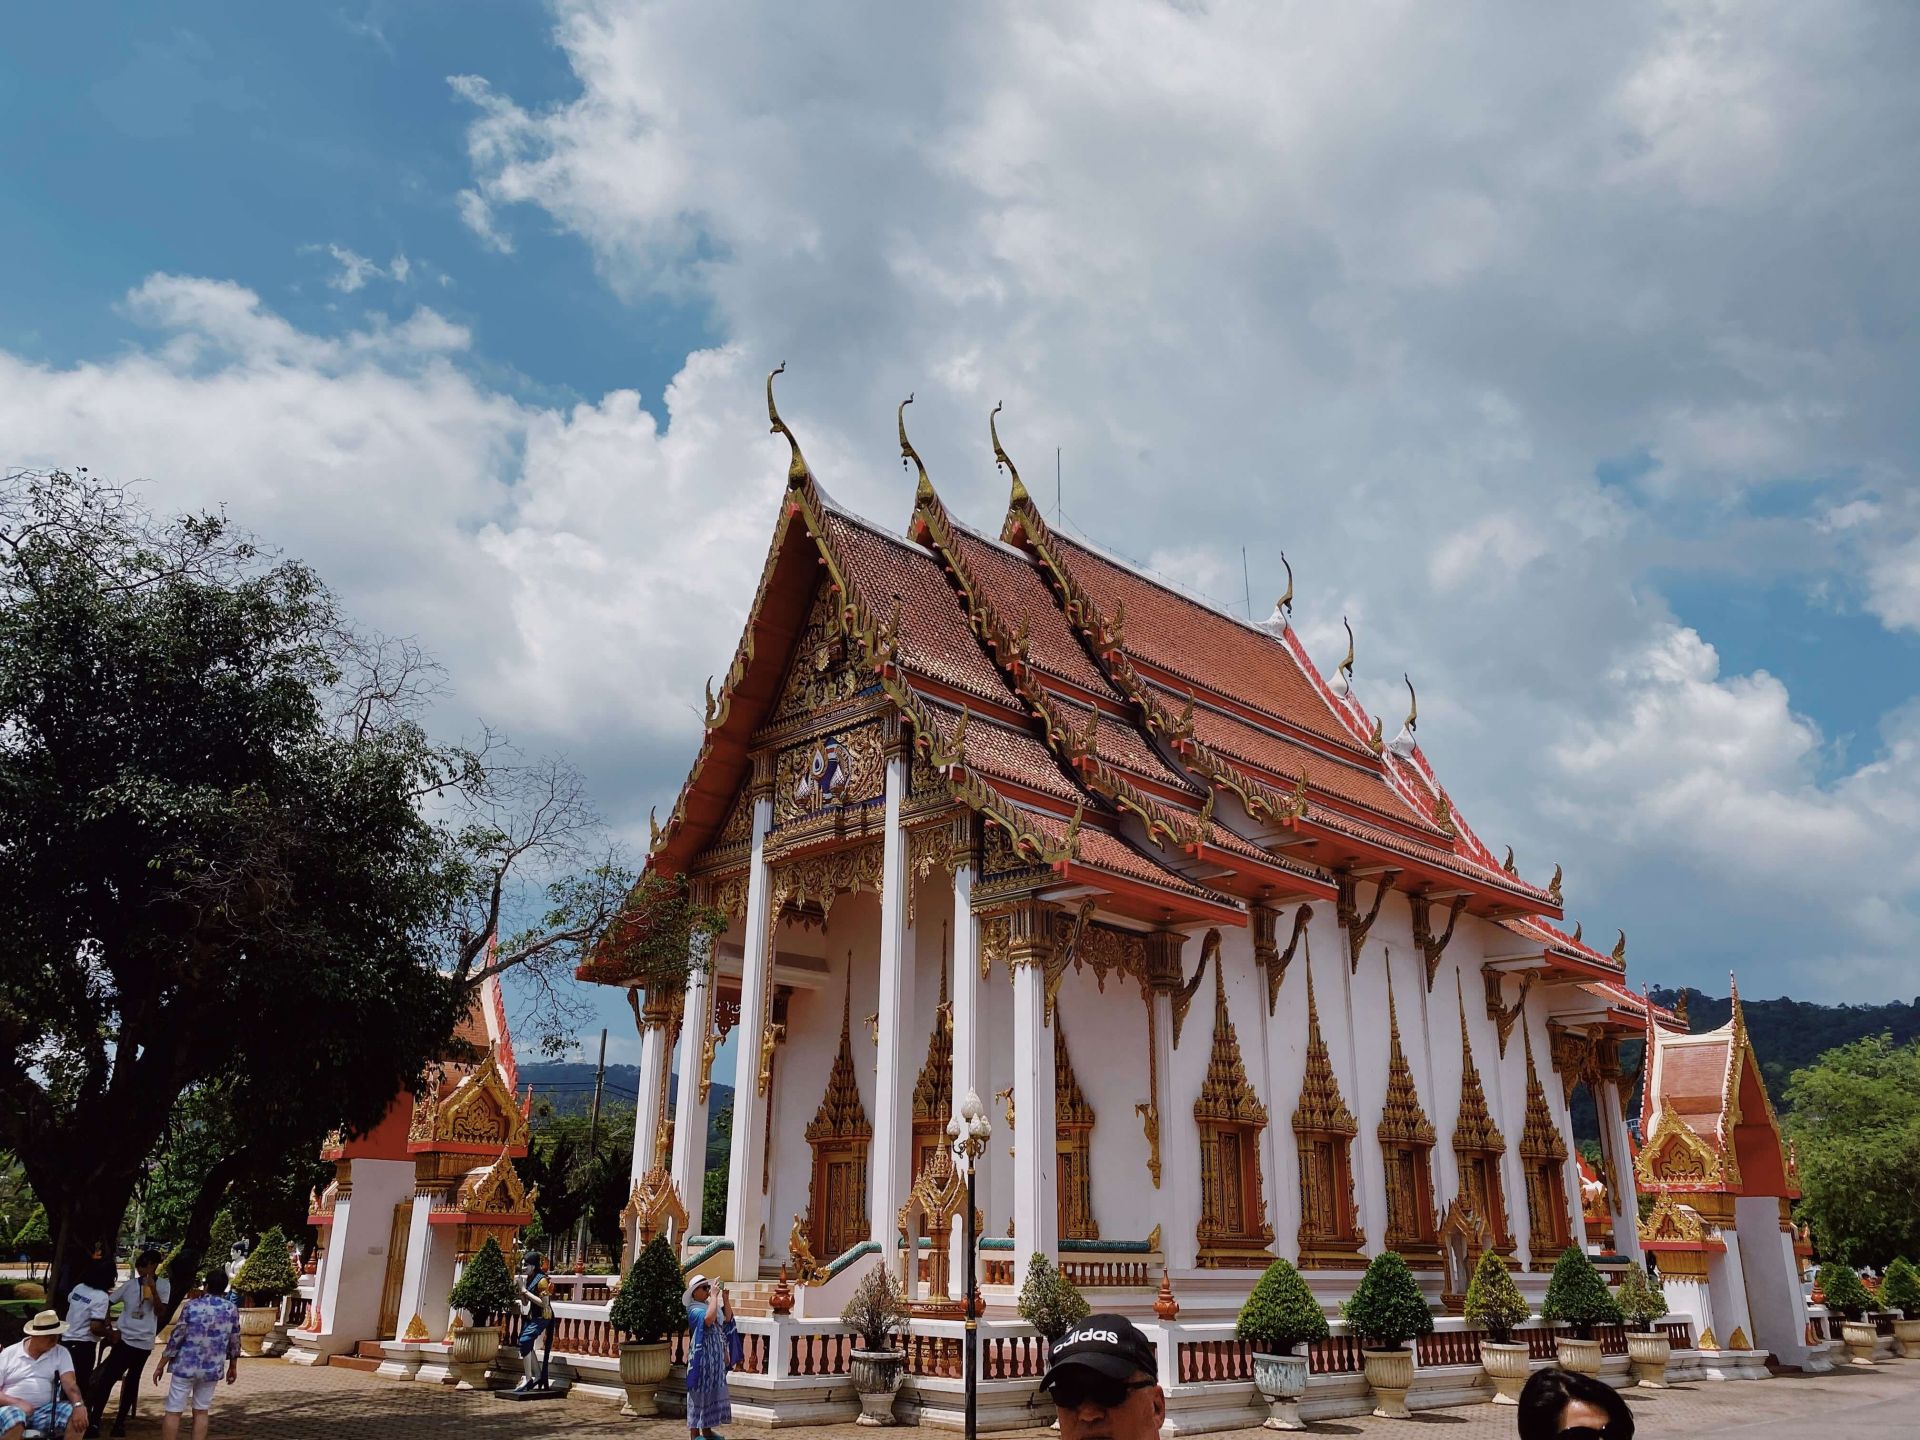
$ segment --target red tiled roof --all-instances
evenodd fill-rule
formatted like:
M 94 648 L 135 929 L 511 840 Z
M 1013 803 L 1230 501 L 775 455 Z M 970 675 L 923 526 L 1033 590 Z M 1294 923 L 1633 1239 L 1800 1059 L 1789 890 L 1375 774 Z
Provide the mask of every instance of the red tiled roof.
M 1233 899 L 1186 879 L 1159 863 L 1122 837 L 1090 825 L 1083 825 L 1076 837 L 1075 865 L 1141 882 L 1221 906 L 1238 908 Z M 1058 816 L 1029 810 L 1035 826 L 1055 840 L 1063 839 L 1067 826 Z
M 1016 709 L 1025 708 L 981 650 L 937 559 L 922 548 L 880 531 L 861 520 L 829 508 L 824 517 L 830 546 L 849 572 L 847 577 L 882 620 L 889 618 L 895 597 L 900 601 L 898 656 L 902 667 L 984 700 Z
M 950 520 L 955 547 L 999 619 L 1016 628 L 1026 621 L 1029 660 L 1036 669 L 1116 703 L 1122 698 L 1104 674 L 1093 664 L 1081 642 L 1069 629 L 1051 590 L 1026 555 Z
M 1534 888 L 1496 868 L 1477 863 L 1435 843 L 1413 838 L 1366 823 L 1332 810 L 1323 808 L 1309 812 L 1308 823 L 1317 824 L 1367 842 L 1381 849 L 1398 853 L 1431 866 L 1471 877 L 1479 883 L 1492 885 L 1529 898 L 1538 893 Z
M 1050 540 L 1077 581 L 1110 620 L 1121 602 L 1125 603 L 1124 647 L 1129 656 L 1189 680 L 1202 687 L 1283 720 L 1345 748 L 1360 749 L 1346 725 L 1333 712 L 1289 651 L 1272 637 L 1145 577 L 1056 532 Z

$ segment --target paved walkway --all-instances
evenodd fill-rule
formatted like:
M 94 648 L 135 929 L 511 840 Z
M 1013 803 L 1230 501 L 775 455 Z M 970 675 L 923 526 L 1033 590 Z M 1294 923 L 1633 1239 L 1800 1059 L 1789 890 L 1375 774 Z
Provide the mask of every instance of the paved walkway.
M 614 1403 L 600 1398 L 521 1405 L 418 1383 L 394 1382 L 339 1368 L 309 1369 L 274 1360 L 245 1360 L 237 1386 L 221 1388 L 213 1413 L 213 1435 L 220 1437 L 272 1437 L 283 1440 L 531 1440 L 570 1435 L 624 1434 L 632 1440 L 684 1440 L 678 1422 L 620 1419 Z M 1783 1377 L 1764 1382 L 1697 1383 L 1661 1391 L 1627 1390 L 1641 1437 L 1758 1436 L 1773 1440 L 1863 1440 L 1915 1435 L 1920 1394 L 1920 1360 L 1892 1361 L 1873 1371 L 1841 1371 L 1817 1377 Z M 1461 1440 L 1514 1436 L 1513 1410 L 1487 1404 L 1417 1413 L 1412 1421 L 1357 1419 L 1317 1422 L 1313 1433 Z M 814 1440 L 872 1440 L 874 1431 L 848 1425 L 781 1432 Z M 158 1435 L 160 1401 L 147 1394 L 131 1436 Z M 727 1429 L 732 1440 L 755 1440 L 773 1432 L 743 1424 Z M 1223 1432 L 1222 1440 L 1270 1440 L 1270 1431 Z M 1009 1433 L 1007 1440 L 1058 1440 L 1047 1430 Z

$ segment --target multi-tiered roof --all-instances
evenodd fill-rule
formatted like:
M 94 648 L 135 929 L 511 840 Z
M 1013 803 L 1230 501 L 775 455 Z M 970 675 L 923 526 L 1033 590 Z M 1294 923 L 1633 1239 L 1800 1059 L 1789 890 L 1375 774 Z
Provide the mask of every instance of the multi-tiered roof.
M 1476 836 L 1413 738 L 1413 714 L 1391 743 L 1354 694 L 1349 665 L 1330 684 L 1313 665 L 1281 604 L 1263 625 L 1232 617 L 1050 527 L 993 432 L 995 458 L 1011 478 L 1010 502 L 997 539 L 949 515 L 901 425 L 902 452 L 919 473 L 907 534 L 897 537 L 839 508 L 822 489 L 774 406 L 769 378 L 769 419 L 792 448 L 787 490 L 747 625 L 721 689 L 709 697 L 706 737 L 668 821 L 656 833 L 648 867 L 667 876 L 695 872 L 718 843 L 749 779 L 756 732 L 771 714 L 794 648 L 824 588 L 835 633 L 896 708 L 919 753 L 953 799 L 982 815 L 997 843 L 1018 860 L 1104 892 L 1103 908 L 1159 924 L 1246 923 L 1252 908 L 1312 899 L 1337 903 L 1351 934 L 1363 932 L 1387 887 L 1437 904 L 1444 924 L 1464 911 L 1510 926 L 1521 951 L 1537 965 L 1593 984 L 1602 1001 L 1644 1013 L 1622 983 L 1621 951 L 1609 958 L 1551 924 L 1562 914 L 1559 871 L 1546 887 L 1525 880 Z M 622 982 L 613 946 L 583 968 L 583 978 Z

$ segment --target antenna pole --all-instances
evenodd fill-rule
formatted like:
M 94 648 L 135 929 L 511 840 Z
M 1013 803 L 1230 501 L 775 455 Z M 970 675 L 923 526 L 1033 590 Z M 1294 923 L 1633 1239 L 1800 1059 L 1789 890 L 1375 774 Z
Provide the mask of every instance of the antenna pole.
M 1056 446 L 1056 524 L 1062 524 L 1061 475 L 1061 448 Z
M 1254 618 L 1251 601 L 1250 580 L 1246 547 L 1242 546 L 1243 572 L 1243 581 L 1245 600 L 1250 621 Z

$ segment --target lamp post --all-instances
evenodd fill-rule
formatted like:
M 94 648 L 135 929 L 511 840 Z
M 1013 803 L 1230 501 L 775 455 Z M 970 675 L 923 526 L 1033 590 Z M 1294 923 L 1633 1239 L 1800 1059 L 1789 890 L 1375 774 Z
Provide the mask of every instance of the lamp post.
M 977 1160 L 986 1149 L 991 1129 L 989 1117 L 976 1092 L 970 1088 L 947 1126 L 952 1151 L 967 1183 L 963 1230 L 965 1257 L 964 1288 L 964 1331 L 965 1437 L 976 1440 L 978 1369 L 977 1338 L 978 1316 L 976 1275 L 977 1249 L 975 1189 Z

